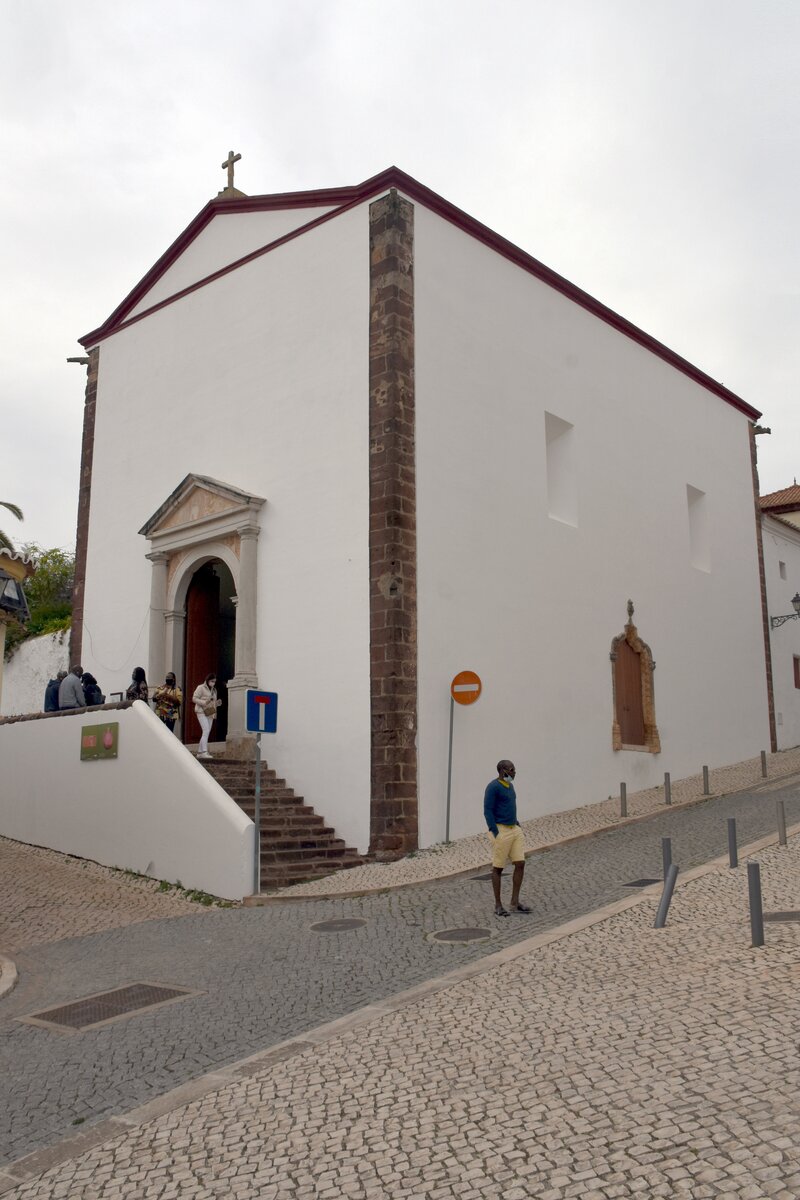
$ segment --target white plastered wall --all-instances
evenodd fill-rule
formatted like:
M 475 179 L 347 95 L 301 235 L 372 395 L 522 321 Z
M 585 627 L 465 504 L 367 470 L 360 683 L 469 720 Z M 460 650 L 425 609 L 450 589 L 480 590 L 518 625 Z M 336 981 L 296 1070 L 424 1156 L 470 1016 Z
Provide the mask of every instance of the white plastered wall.
M 331 211 L 325 207 L 316 208 L 244 213 L 217 213 L 127 316 L 133 317 L 220 269 Z
M 209 892 L 236 901 L 252 893 L 254 873 L 254 824 L 142 701 L 127 709 L 90 711 L 73 715 L 0 725 L 0 760 L 3 764 L 0 797 L 0 835 Z M 88 762 L 80 760 L 81 728 L 108 722 L 119 722 L 118 758 Z
M 514 758 L 522 818 L 606 799 L 624 780 L 631 791 L 711 766 L 743 759 L 769 746 L 765 672 L 747 419 L 730 405 L 510 262 L 417 204 L 415 212 L 415 263 L 419 663 L 419 754 L 421 842 L 428 845 L 444 838 L 450 679 L 461 669 L 477 670 L 484 684 L 477 704 L 455 710 L 451 833 L 456 836 L 483 829 L 482 796 L 499 757 Z M 635 603 L 635 623 L 657 662 L 654 681 L 662 754 L 612 750 L 611 640 L 624 631 L 628 598 Z M 577 521 L 557 520 L 548 515 L 546 413 L 570 426 Z M 704 494 L 705 570 L 692 565 L 687 487 Z
M 352 846 L 367 848 L 369 824 L 368 365 L 369 248 L 366 205 L 324 224 L 138 322 L 101 343 L 89 531 L 82 665 L 96 675 L 105 694 L 126 687 L 133 666 L 147 664 L 150 581 L 149 544 L 136 532 L 189 472 L 204 474 L 264 498 L 258 552 L 258 673 L 260 686 L 279 692 L 279 734 L 263 738 L 263 756 Z M 198 680 L 183 680 L 189 694 Z
M 56 676 L 59 670 L 68 670 L 69 629 L 29 639 L 21 643 L 4 667 L 0 715 L 7 716 L 43 711 L 45 691 L 48 681 Z
M 794 657 L 800 657 L 800 620 L 793 619 L 774 629 L 770 628 L 774 701 L 778 749 L 786 749 L 800 745 L 800 690 L 796 687 L 794 673 Z M 796 532 L 766 514 L 762 519 L 762 533 L 768 616 L 793 614 L 792 599 L 800 589 L 800 528 Z M 781 564 L 784 565 L 785 578 L 781 573 Z

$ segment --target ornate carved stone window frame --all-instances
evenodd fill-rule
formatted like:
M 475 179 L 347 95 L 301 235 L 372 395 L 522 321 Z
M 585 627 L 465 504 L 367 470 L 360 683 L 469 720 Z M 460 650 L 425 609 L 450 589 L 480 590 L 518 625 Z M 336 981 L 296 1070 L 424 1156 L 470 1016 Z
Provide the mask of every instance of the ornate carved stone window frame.
M 633 622 L 634 604 L 629 600 L 627 605 L 628 621 L 622 634 L 612 639 L 610 655 L 612 683 L 612 747 L 614 751 L 630 750 L 657 754 L 661 752 L 660 737 L 656 723 L 653 676 L 655 665 L 650 647 L 641 639 Z M 645 740 L 643 745 L 627 745 L 622 742 L 621 731 L 617 716 L 616 671 L 617 646 L 624 641 L 641 659 L 641 673 L 642 702 Z

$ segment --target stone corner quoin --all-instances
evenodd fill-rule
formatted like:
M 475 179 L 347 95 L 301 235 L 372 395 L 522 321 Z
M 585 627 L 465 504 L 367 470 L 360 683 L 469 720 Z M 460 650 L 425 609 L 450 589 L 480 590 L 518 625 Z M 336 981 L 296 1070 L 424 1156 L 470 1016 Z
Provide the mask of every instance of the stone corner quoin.
M 371 724 L 371 794 L 370 853 L 378 858 L 394 859 L 418 847 L 417 750 L 417 605 L 413 265 L 414 208 L 393 189 L 370 206 L 369 451 Z

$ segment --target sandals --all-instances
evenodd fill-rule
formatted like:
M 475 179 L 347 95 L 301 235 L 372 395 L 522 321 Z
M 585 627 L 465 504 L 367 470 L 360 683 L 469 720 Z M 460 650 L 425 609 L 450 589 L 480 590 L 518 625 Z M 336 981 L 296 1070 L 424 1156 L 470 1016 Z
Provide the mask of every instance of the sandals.
M 520 902 L 510 911 L 525 914 L 532 914 L 533 911 L 532 908 Z
M 509 916 L 508 910 L 504 908 L 502 904 L 495 907 L 495 916 L 500 917 L 505 917 Z

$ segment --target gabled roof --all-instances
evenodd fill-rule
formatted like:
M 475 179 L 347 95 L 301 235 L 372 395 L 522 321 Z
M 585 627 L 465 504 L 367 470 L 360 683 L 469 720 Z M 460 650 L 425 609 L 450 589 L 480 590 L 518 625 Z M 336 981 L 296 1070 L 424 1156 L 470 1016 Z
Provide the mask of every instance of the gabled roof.
M 239 199 L 213 199 L 207 204 L 101 326 L 79 339 L 80 344 L 89 348 L 116 332 L 264 254 L 388 190 L 395 188 L 542 281 L 724 400 L 753 421 L 762 415 L 742 399 L 667 347 L 495 232 L 396 167 L 392 167 L 360 184 L 349 187 L 246 197 Z M 333 206 L 332 210 L 244 256 L 128 319 L 129 315 L 210 221 L 239 213 Z
M 800 508 L 800 486 L 795 483 L 791 486 L 761 497 L 759 502 L 762 510 L 766 510 L 779 512 L 784 511 L 793 511 Z

